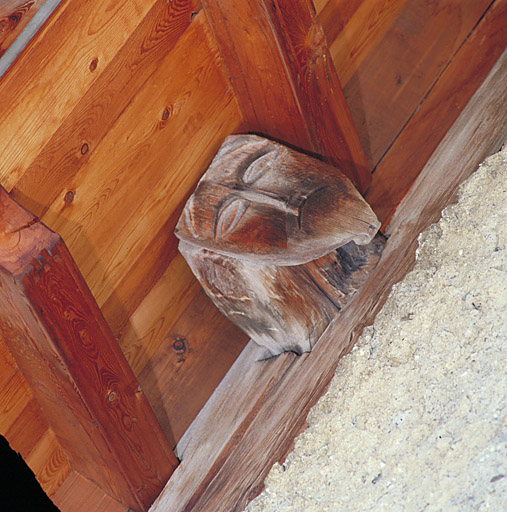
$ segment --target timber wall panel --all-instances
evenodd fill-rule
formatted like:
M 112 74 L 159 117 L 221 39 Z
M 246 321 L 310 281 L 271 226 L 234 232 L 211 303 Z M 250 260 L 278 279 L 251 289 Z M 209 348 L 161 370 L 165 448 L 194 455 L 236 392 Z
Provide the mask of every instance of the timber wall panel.
M 48 427 L 47 422 L 26 381 L 17 367 L 5 344 L 0 339 L 0 434 L 7 439 L 11 448 L 20 454 L 35 474 L 44 491 L 50 496 L 56 491 L 65 478 L 70 469 L 67 459 L 60 445 L 52 432 Z
M 507 0 L 496 0 L 481 19 L 470 36 L 466 40 L 442 74 L 439 80 L 427 95 L 424 101 L 410 119 L 374 172 L 372 185 L 366 199 L 372 206 L 380 220 L 386 224 L 415 179 L 456 119 L 507 47 Z
M 54 504 L 63 512 L 129 512 L 132 510 L 119 503 L 112 498 L 108 496 L 92 482 L 86 479 L 72 470 L 60 487 L 52 497 Z
M 112 295 L 128 317 L 148 292 L 146 284 L 153 286 L 177 254 L 177 242 L 172 232 L 184 203 L 225 137 L 236 129 L 242 120 L 234 97 L 222 72 L 218 53 L 202 16 L 198 16 L 176 46 L 161 63 L 147 84 L 135 97 L 97 147 L 87 163 L 60 192 L 42 219 L 48 226 L 62 235 L 100 306 L 111 300 Z M 69 206 L 63 200 L 68 189 L 73 190 L 74 200 Z M 125 280 L 127 294 L 118 298 Z M 105 316 L 118 314 L 105 308 Z M 124 322 L 116 320 L 115 325 L 121 326 Z
M 390 28 L 407 2 L 407 0 L 367 0 L 347 2 L 334 0 L 329 2 L 322 14 L 323 19 L 322 23 L 328 31 L 327 35 L 331 56 L 335 65 L 342 84 L 347 84 L 353 75 Z
M 61 6 L 0 82 L 1 106 L 6 114 L 0 121 L 0 135 L 8 150 L 0 166 L 0 183 L 11 189 L 15 198 L 63 234 L 121 340 L 126 352 L 140 372 L 199 290 L 180 256 L 172 231 L 184 203 L 225 137 L 241 126 L 242 118 L 219 57 L 219 53 L 203 16 L 195 16 L 200 4 L 183 0 L 159 1 L 130 13 L 123 3 L 113 7 L 114 15 L 95 32 L 90 29 L 102 12 L 88 8 L 78 32 L 82 39 L 80 46 L 74 35 L 59 31 L 58 27 L 75 25 L 80 17 L 80 2 L 70 0 Z M 36 433 L 18 440 L 46 490 L 54 495 L 64 478 L 63 464 L 54 472 L 40 462 L 47 455 L 49 465 L 60 449 L 43 419 L 35 421 Z M 9 399 L 14 390 L 1 396 L 5 403 L 3 418 L 7 437 L 16 439 L 27 419 L 37 412 L 31 395 L 21 395 L 14 405 Z M 18 371 L 11 372 L 8 358 L 0 360 L 22 390 L 28 386 Z M 222 376 L 232 362 L 227 356 L 218 366 Z M 45 55 L 47 67 L 31 66 Z M 198 409 L 187 412 L 187 423 L 197 414 Z M 86 64 L 85 77 L 75 61 Z M 120 32 L 109 42 L 109 30 Z M 24 144 L 12 143 L 14 136 L 22 138 Z M 106 56 L 96 50 L 105 46 Z M 205 393 L 210 394 L 218 381 Z
M 443 0 L 436 2 L 428 2 L 424 0 L 406 0 L 390 1 L 364 0 L 350 3 L 338 0 L 330 0 L 323 8 L 320 14 L 335 65 L 370 168 L 373 170 L 454 56 L 491 4 L 491 0 Z M 342 27 L 340 31 L 336 31 L 336 26 Z
M 78 170 L 86 164 L 94 150 L 125 108 L 157 67 L 160 61 L 174 46 L 176 42 L 190 24 L 192 12 L 198 8 L 195 0 L 176 0 L 172 2 L 158 0 L 148 12 L 125 43 L 107 66 L 100 65 L 105 68 L 98 78 L 82 96 L 70 113 L 61 123 L 40 152 L 26 168 L 12 190 L 13 198 L 23 201 L 25 207 L 38 216 L 42 216 L 50 205 L 56 198 L 64 183 L 69 183 Z M 99 73 L 99 61 L 94 73 Z
M 52 430 L 48 429 L 37 445 L 31 452 L 26 459 L 27 463 L 36 475 L 39 482 L 48 496 L 52 497 L 65 480 L 71 471 L 70 465 L 65 453 L 58 442 Z
M 3 186 L 9 191 L 91 85 L 98 79 L 107 65 L 114 57 L 155 1 L 129 0 L 95 0 L 90 2 L 66 1 L 60 5 L 44 27 L 2 79 L 0 94 L 0 110 L 3 114 L 0 129 L 0 152 L 2 156 L 0 179 Z

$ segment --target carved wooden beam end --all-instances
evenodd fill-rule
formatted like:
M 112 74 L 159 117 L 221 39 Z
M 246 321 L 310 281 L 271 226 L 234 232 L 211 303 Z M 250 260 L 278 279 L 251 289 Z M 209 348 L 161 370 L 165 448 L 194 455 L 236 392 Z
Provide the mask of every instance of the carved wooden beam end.
M 176 227 L 176 234 L 180 239 L 179 249 L 203 287 L 220 311 L 246 332 L 257 343 L 266 347 L 272 356 L 288 350 L 299 353 L 310 351 L 330 322 L 346 304 L 366 279 L 370 270 L 377 265 L 385 240 L 378 232 L 380 224 L 372 210 L 346 176 L 336 168 L 267 139 L 252 135 L 235 135 L 227 138 L 187 203 Z

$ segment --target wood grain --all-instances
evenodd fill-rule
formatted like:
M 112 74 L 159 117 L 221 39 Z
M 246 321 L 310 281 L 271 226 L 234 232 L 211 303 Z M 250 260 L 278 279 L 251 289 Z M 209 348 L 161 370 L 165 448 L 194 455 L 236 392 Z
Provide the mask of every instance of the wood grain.
M 381 221 L 385 224 L 439 143 L 507 46 L 507 0 L 496 0 L 469 37 L 463 44 L 419 108 L 414 114 L 378 166 L 373 176 L 373 181 L 367 199 Z
M 22 413 L 25 408 L 31 400 L 33 396 L 30 389 L 25 380 L 19 371 L 16 371 L 2 388 L 0 394 L 0 434 L 7 437 L 7 432 L 14 424 Z
M 70 465 L 66 455 L 58 442 L 53 431 L 49 429 L 42 437 L 26 458 L 27 463 L 35 474 L 42 488 L 49 497 L 53 495 L 67 477 L 71 471 Z
M 390 28 L 407 2 L 407 0 L 363 0 L 360 5 L 356 6 L 357 2 L 340 2 L 332 1 L 328 3 L 327 8 L 333 6 L 332 19 L 335 23 L 326 23 L 330 30 L 325 34 L 330 42 L 329 48 L 332 60 L 335 64 L 338 76 L 342 84 L 347 84 L 357 70 Z M 327 10 L 323 14 L 324 20 L 328 14 Z M 358 8 L 352 13 L 353 6 Z
M 21 454 L 23 458 L 27 457 L 48 429 L 47 421 L 42 412 L 35 398 L 31 398 L 30 400 L 5 433 L 5 437 L 8 439 L 11 446 L 15 451 Z
M 507 53 L 505 53 L 439 146 L 399 208 L 388 229 L 390 236 L 379 264 L 340 320 L 334 323 L 313 352 L 299 357 L 288 353 L 271 360 L 255 362 L 262 353 L 253 343 L 246 348 L 176 449 L 183 461 L 152 508 L 152 512 L 173 511 L 239 511 L 262 489 L 264 478 L 272 464 L 285 455 L 294 435 L 298 433 L 310 408 L 324 391 L 342 354 L 351 347 L 364 326 L 372 322 L 375 315 L 386 299 L 393 284 L 402 278 L 413 265 L 418 234 L 437 218 L 441 209 L 453 199 L 457 185 L 471 173 L 486 155 L 497 150 L 507 136 L 506 114 L 507 104 Z
M 152 358 L 159 347 L 166 338 L 167 334 L 200 290 L 200 286 L 194 278 L 190 269 L 181 255 L 178 255 L 167 268 L 167 270 L 151 289 L 139 306 L 130 317 L 128 326 L 119 339 L 119 343 L 134 373 L 139 375 Z
M 3 387 L 15 373 L 17 369 L 16 365 L 4 342 L 0 336 L 0 389 L 4 388 Z
M 248 337 L 236 327 L 215 308 L 201 289 L 185 312 L 172 327 L 166 337 L 138 377 L 167 437 L 177 442 L 203 406 L 248 341 Z
M 46 0 L 3 0 L 0 5 L 0 57 L 1 57 L 43 4 Z
M 58 490 L 52 495 L 52 499 L 56 506 L 63 512 L 130 512 L 131 509 L 129 509 L 104 493 L 97 485 L 83 477 L 73 470 L 67 477 Z
M 0 251 L 0 290 L 3 306 L 0 315 L 0 329 L 3 337 L 73 466 L 119 499 L 133 508 L 146 510 L 172 471 L 177 462 L 151 411 L 137 382 L 66 248 L 58 237 L 40 223 L 23 224 L 16 230 L 12 229 L 12 219 L 23 220 L 28 214 L 2 191 L 3 220 L 0 224 L 4 245 L 8 250 Z
M 431 2 L 424 0 L 410 0 L 404 3 L 394 3 L 374 2 L 377 6 L 384 5 L 385 13 L 387 23 L 392 22 L 383 38 L 366 55 L 361 55 L 362 61 L 359 67 L 353 66 L 357 71 L 344 84 L 344 91 L 368 161 L 369 168 L 373 170 L 401 132 L 405 131 L 407 122 L 418 110 L 421 104 L 438 111 L 439 107 L 431 107 L 428 101 L 430 92 L 450 62 L 456 62 L 454 56 L 466 39 L 469 46 L 474 47 L 475 59 L 479 61 L 488 60 L 483 53 L 484 45 L 471 45 L 467 38 L 490 5 L 492 0 L 450 0 Z M 406 152 L 411 154 L 427 146 L 419 138 L 407 143 L 405 139 Z M 459 87 L 460 76 L 470 72 L 470 78 L 474 72 L 470 69 L 453 71 L 451 82 L 454 87 Z M 389 167 L 398 176 L 405 175 L 414 164 L 407 162 L 402 167 Z M 378 22 L 382 31 L 388 27 L 381 16 Z M 479 85 L 486 75 L 480 75 L 474 82 Z M 428 147 L 428 157 L 436 146 Z M 337 69 L 343 69 L 342 64 L 335 62 Z M 435 120 L 433 125 L 438 127 L 439 121 Z M 498 54 L 490 63 L 490 65 L 498 58 Z
M 98 78 L 154 3 L 154 0 L 145 1 L 137 0 L 94 0 L 84 3 L 78 0 L 71 0 L 62 3 L 16 61 L 16 65 L 10 67 L 0 82 L 0 109 L 2 116 L 0 123 L 0 151 L 2 158 L 0 169 L 0 184 L 10 190 L 88 89 Z M 59 79 L 55 85 L 55 75 Z
M 341 168 L 360 190 L 364 192 L 370 180 L 361 147 L 328 52 L 324 34 L 315 14 L 312 3 L 306 0 L 265 2 L 245 2 L 238 0 L 229 0 L 218 3 L 205 0 L 203 6 L 218 44 L 245 119 L 245 130 L 262 134 L 307 151 L 313 151 Z
M 127 333 L 135 323 L 135 329 L 150 329 L 152 324 L 141 325 L 138 318 L 134 320 L 138 308 L 145 309 L 142 305 L 144 301 L 151 292 L 153 288 L 158 286 L 159 281 L 165 281 L 165 277 L 175 259 L 178 258 L 177 246 L 172 235 L 182 206 L 178 205 L 174 213 L 158 229 L 150 243 L 145 246 L 128 272 L 114 283 L 114 290 L 102 304 L 101 308 L 114 334 L 119 340 L 126 339 Z M 176 296 L 173 297 L 169 288 L 167 300 L 178 300 Z M 128 345 L 120 340 L 121 345 L 126 346 Z
M 75 192 L 73 202 L 69 205 L 63 201 L 68 188 L 64 188 L 43 219 L 53 229 L 57 230 L 65 239 L 99 304 L 104 304 L 114 292 L 115 283 L 121 283 L 131 272 L 129 288 L 136 276 L 135 286 L 146 293 L 143 283 L 146 274 L 152 275 L 153 269 L 146 269 L 143 262 L 138 259 L 159 233 L 168 241 L 161 244 L 164 250 L 156 264 L 155 278 L 161 276 L 176 253 L 167 248 L 177 242 L 171 231 L 159 232 L 193 188 L 223 139 L 241 123 L 241 115 L 221 69 L 218 52 L 206 28 L 204 19 L 198 15 L 174 49 L 163 61 L 150 81 L 134 99 L 91 156 L 87 164 L 78 172 L 69 188 Z M 115 238 L 111 237 L 111 226 L 115 226 Z
M 190 24 L 192 12 L 198 8 L 195 0 L 158 0 L 141 20 L 126 42 L 111 59 L 95 82 L 85 91 L 70 113 L 63 119 L 57 129 L 38 154 L 26 169 L 12 190 L 13 197 L 19 200 L 36 215 L 42 216 L 50 205 L 65 186 L 70 187 L 74 176 L 82 166 L 86 164 L 104 136 L 157 67 L 162 58 L 170 52 L 179 38 Z M 58 74 L 54 86 L 61 87 Z M 98 68 L 92 73 L 99 73 Z
M 366 0 L 314 0 L 314 5 L 327 39 L 330 47 L 336 38 L 345 28 L 354 14 Z

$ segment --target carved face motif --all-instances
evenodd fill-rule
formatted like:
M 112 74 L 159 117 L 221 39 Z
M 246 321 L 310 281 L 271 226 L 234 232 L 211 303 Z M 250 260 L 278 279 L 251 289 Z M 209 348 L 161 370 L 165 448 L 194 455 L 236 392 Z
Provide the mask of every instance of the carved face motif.
M 264 264 L 271 263 L 290 265 L 301 264 L 321 256 L 352 240 L 359 244 L 368 243 L 377 231 L 379 224 L 375 216 L 347 178 L 336 168 L 263 138 L 250 135 L 228 137 L 186 205 L 176 229 L 177 236 L 185 241 L 219 253 Z

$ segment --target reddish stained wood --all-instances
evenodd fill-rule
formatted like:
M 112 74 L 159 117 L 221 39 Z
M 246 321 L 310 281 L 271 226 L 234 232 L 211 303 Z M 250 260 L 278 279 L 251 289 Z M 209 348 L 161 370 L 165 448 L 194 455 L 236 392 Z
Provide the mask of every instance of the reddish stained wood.
M 13 449 L 21 454 L 23 458 L 26 458 L 41 438 L 48 428 L 47 422 L 36 400 L 32 398 L 25 407 L 8 430 L 5 432 L 5 436 L 8 440 Z
M 244 127 L 247 131 L 258 132 L 305 150 L 316 152 L 329 162 L 338 166 L 349 176 L 360 191 L 364 192 L 370 182 L 370 175 L 335 71 L 328 52 L 324 33 L 316 17 L 312 4 L 308 0 L 263 2 L 246 2 L 235 0 L 216 2 L 205 0 L 203 6 L 218 44 L 245 119 Z
M 331 26 L 331 33 L 325 32 L 328 38 L 330 51 L 334 63 L 341 83 L 345 86 L 363 62 L 391 27 L 407 0 L 363 0 L 349 20 L 348 15 L 355 2 L 347 2 L 345 7 L 341 1 L 336 6 L 336 11 L 330 16 L 338 22 Z M 381 60 L 384 66 L 389 67 L 392 63 L 383 58 Z M 342 18 L 344 12 L 343 28 L 336 31 L 336 25 L 342 25 Z M 329 7 L 336 2 L 329 2 Z M 372 80 L 372 85 L 379 86 Z
M 124 505 L 122 505 L 109 496 L 105 494 L 103 490 L 98 487 L 93 483 L 74 471 L 72 471 L 65 480 L 60 488 L 54 494 L 51 498 L 56 506 L 63 512 L 81 512 L 85 511 L 94 512 L 132 512 Z
M 374 172 L 372 185 L 366 197 L 381 221 L 386 224 L 432 153 L 507 46 L 507 0 L 496 0 L 475 29 L 471 36 L 467 39 L 420 107 L 414 114 L 402 132 L 393 144 Z
M 176 460 L 132 372 L 83 279 L 61 239 L 10 199 L 4 190 L 0 188 L 0 228 L 2 247 L 0 254 L 0 294 L 3 306 L 0 315 L 0 332 L 74 467 L 118 499 L 137 510 L 147 510 L 177 464 Z
M 275 2 L 264 2 L 270 13 L 272 22 L 284 50 L 288 66 L 311 138 L 315 151 L 327 161 L 339 167 L 354 183 L 360 192 L 365 192 L 371 181 L 371 177 L 356 129 L 353 122 L 334 66 L 328 48 L 325 34 L 315 13 L 311 0 L 279 0 Z
M 329 0 L 321 8 L 316 5 L 318 16 L 330 46 L 339 34 L 346 26 L 351 19 L 355 12 L 359 9 L 361 5 L 365 3 L 365 0 Z
M 12 427 L 26 406 L 30 401 L 32 397 L 30 390 L 25 380 L 19 371 L 16 371 L 1 389 L 0 398 L 0 434 L 6 436 L 6 432 Z
M 3 387 L 15 373 L 17 369 L 16 365 L 4 342 L 0 336 L 0 389 L 4 388 Z

